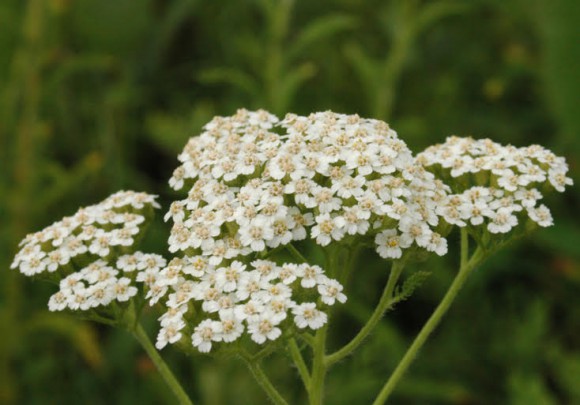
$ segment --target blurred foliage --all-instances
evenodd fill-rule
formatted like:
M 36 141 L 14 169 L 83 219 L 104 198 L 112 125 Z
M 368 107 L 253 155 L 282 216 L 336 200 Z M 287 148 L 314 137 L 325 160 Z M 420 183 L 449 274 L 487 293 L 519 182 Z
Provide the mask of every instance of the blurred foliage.
M 0 5 L 0 265 L 2 273 L 0 299 L 0 404 L 31 404 L 172 403 L 173 399 L 150 362 L 128 334 L 46 312 L 51 287 L 28 282 L 8 269 L 18 241 L 26 234 L 124 187 L 159 193 L 166 205 L 174 196 L 166 185 L 181 147 L 215 114 L 230 115 L 239 107 L 265 108 L 277 113 L 329 110 L 387 119 L 414 151 L 443 140 L 448 133 L 467 134 L 519 145 L 539 143 L 568 158 L 574 179 L 579 182 L 580 118 L 577 109 L 580 86 L 580 2 L 573 0 L 431 0 L 322 0 L 314 2 L 285 0 L 210 1 L 194 0 L 3 0 Z M 552 203 L 557 225 L 504 252 L 474 274 L 465 290 L 395 393 L 394 404 L 580 404 L 580 256 L 577 212 L 580 195 L 577 186 Z M 407 273 L 409 289 L 417 288 L 427 273 L 411 278 L 415 269 L 431 273 L 410 299 L 399 303 L 355 356 L 342 362 L 330 375 L 327 391 L 328 404 L 368 403 L 372 399 L 448 286 L 457 259 L 451 255 L 413 266 Z M 185 358 L 169 349 L 162 351 L 198 404 L 265 404 L 265 397 L 244 368 L 235 361 L 203 357 Z M 367 319 L 386 279 L 385 265 L 370 251 L 365 253 L 348 292 L 349 300 L 332 323 L 332 348 L 348 340 Z M 296 372 L 283 356 L 272 356 L 266 365 L 273 379 L 293 404 L 305 402 Z M 145 243 L 152 250 L 163 252 L 168 232 L 158 220 Z M 148 330 L 154 334 L 155 314 L 149 314 Z

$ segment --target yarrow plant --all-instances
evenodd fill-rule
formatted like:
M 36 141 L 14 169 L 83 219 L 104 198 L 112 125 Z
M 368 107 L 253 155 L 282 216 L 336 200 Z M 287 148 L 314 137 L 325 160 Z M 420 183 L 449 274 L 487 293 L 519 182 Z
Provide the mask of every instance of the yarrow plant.
M 199 136 L 191 138 L 178 158 L 180 162 L 168 183 L 185 197 L 172 203 L 164 218 L 172 223 L 166 257 L 138 251 L 138 244 L 157 204 L 155 196 L 129 191 L 118 192 L 97 205 L 87 207 L 37 233 L 25 237 L 12 265 L 24 275 L 56 282 L 60 289 L 48 300 L 49 311 L 64 311 L 130 330 L 146 350 L 181 403 L 192 403 L 157 351 L 172 346 L 187 353 L 226 354 L 242 359 L 274 403 L 287 403 L 260 367 L 264 357 L 283 349 L 291 355 L 312 405 L 322 403 L 325 376 L 331 367 L 357 349 L 390 308 L 409 296 L 425 275 L 415 271 L 403 284 L 398 281 L 408 260 L 447 254 L 447 238 L 456 226 L 461 232 L 461 266 L 450 288 L 374 401 L 384 403 L 455 297 L 471 271 L 496 250 L 515 237 L 554 223 L 550 211 L 540 200 L 551 190 L 562 192 L 572 183 L 565 160 L 538 145 L 521 148 L 500 145 L 490 140 L 453 137 L 414 156 L 395 131 L 382 121 L 328 112 L 303 116 L 288 114 L 282 120 L 265 111 L 239 110 L 234 116 L 214 118 Z M 367 324 L 344 346 L 328 354 L 326 340 L 334 305 L 346 305 L 351 276 L 361 250 L 370 248 L 392 264 L 383 294 Z M 159 328 L 154 346 L 138 321 L 147 305 L 158 311 Z

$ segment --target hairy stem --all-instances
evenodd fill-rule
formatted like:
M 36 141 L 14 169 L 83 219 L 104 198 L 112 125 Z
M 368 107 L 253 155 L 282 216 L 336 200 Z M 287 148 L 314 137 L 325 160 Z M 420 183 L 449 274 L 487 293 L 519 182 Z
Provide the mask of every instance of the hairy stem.
M 289 339 L 289 344 L 288 348 L 292 357 L 293 361 L 297 368 L 304 385 L 308 389 L 310 382 L 310 377 L 309 372 L 303 357 L 299 348 L 294 338 Z
M 308 260 L 290 243 L 288 244 L 285 245 L 285 246 L 291 255 L 297 260 L 301 263 L 308 263 Z
M 431 316 L 425 324 L 400 362 L 393 373 L 383 387 L 373 404 L 374 405 L 384 404 L 406 371 L 429 336 L 437 326 L 455 298 L 471 272 L 474 268 L 482 262 L 485 257 L 483 250 L 477 249 L 469 261 L 462 257 L 462 260 L 465 264 L 461 266 L 459 271 L 445 295 Z M 467 236 L 464 236 L 462 231 L 462 256 L 467 254 Z
M 309 398 L 309 405 L 318 405 L 322 404 L 324 389 L 324 382 L 327 369 L 324 359 L 325 348 L 326 346 L 327 324 L 318 330 L 315 336 L 314 355 L 310 385 L 308 390 Z
M 193 405 L 192 401 L 191 401 L 181 385 L 178 381 L 175 376 L 157 351 L 146 333 L 140 324 L 138 324 L 132 332 L 135 337 L 139 342 L 155 365 L 157 369 L 167 384 L 173 392 L 181 405 Z
M 355 337 L 343 347 L 334 353 L 333 353 L 325 357 L 325 364 L 329 367 L 352 353 L 374 329 L 382 318 L 386 310 L 388 310 L 392 302 L 394 289 L 401 273 L 404 267 L 404 260 L 398 260 L 393 263 L 389 277 L 381 298 L 373 313 L 367 322 Z
M 243 355 L 241 357 L 244 361 L 252 373 L 255 379 L 265 392 L 273 403 L 277 405 L 288 405 L 287 401 L 286 401 L 274 386 L 262 369 L 258 361 L 254 360 L 247 356 Z

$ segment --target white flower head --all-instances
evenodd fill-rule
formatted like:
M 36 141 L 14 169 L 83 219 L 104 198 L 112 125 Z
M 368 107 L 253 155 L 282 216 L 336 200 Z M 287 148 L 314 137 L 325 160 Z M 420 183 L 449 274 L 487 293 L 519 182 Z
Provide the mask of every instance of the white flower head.
M 295 316 L 294 320 L 297 326 L 302 329 L 307 327 L 314 330 L 321 328 L 327 321 L 327 315 L 323 312 L 317 309 L 316 304 L 312 303 L 304 303 L 293 308 L 292 312 Z
M 201 353 L 206 353 L 210 351 L 212 347 L 212 343 L 221 341 L 222 339 L 223 326 L 221 322 L 212 320 L 210 319 L 206 319 L 199 324 L 194 330 L 192 337 L 192 342 L 193 346 L 197 348 Z

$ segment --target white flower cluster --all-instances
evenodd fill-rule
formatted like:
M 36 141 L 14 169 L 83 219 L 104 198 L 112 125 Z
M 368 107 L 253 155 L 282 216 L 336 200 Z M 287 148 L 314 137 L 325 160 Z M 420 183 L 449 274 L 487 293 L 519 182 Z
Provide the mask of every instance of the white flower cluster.
M 201 254 L 210 258 L 212 264 L 272 248 L 309 237 L 322 247 L 349 236 L 368 237 L 376 242 L 378 254 L 386 258 L 399 258 L 403 250 L 415 245 L 443 255 L 447 249 L 446 241 L 436 230 L 440 215 L 437 210 L 446 199 L 448 188 L 416 162 L 406 145 L 387 124 L 381 121 L 328 112 L 316 113 L 307 117 L 289 114 L 282 121 L 262 110 L 255 112 L 240 110 L 233 116 L 216 118 L 206 125 L 202 134 L 191 139 L 179 157 L 181 163 L 170 180 L 170 185 L 177 190 L 189 185 L 188 198 L 173 203 L 166 217 L 174 222 L 169 242 L 171 252 L 181 251 L 190 256 Z
M 58 270 L 62 270 L 59 274 L 62 278 L 74 270 L 74 264 L 81 265 L 86 262 L 86 258 L 105 258 L 118 254 L 125 248 L 133 245 L 136 237 L 141 232 L 147 210 L 159 207 L 155 200 L 155 196 L 131 191 L 122 191 L 112 195 L 100 203 L 95 205 L 83 208 L 72 216 L 64 218 L 41 231 L 28 235 L 20 244 L 20 250 L 16 255 L 10 268 L 18 268 L 25 276 L 32 276 L 44 273 L 54 273 Z
M 127 301 L 138 293 L 138 289 L 135 285 L 135 281 L 146 281 L 144 275 L 148 272 L 158 273 L 166 263 L 161 256 L 137 252 L 134 254 L 121 256 L 117 261 L 116 266 L 110 265 L 105 260 L 99 259 L 77 272 L 71 274 L 61 280 L 59 284 L 60 290 L 51 296 L 48 305 L 50 311 L 61 311 L 66 309 L 86 311 L 101 306 L 107 306 L 114 301 L 123 302 Z
M 542 191 L 551 188 L 563 193 L 566 186 L 573 184 L 572 179 L 566 176 L 568 169 L 565 159 L 538 145 L 519 148 L 510 145 L 504 146 L 487 139 L 475 140 L 470 137 L 464 138 L 454 136 L 447 138 L 445 143 L 431 146 L 417 156 L 417 162 L 441 175 L 457 194 L 448 196 L 443 210 L 449 223 L 461 226 L 471 225 L 478 226 L 485 223 L 489 232 L 495 234 L 508 232 L 518 225 L 524 213 L 534 222 L 544 227 L 553 225 L 551 211 L 544 205 L 538 205 L 538 201 L 543 198 Z
M 280 266 L 269 260 L 255 260 L 249 265 L 236 260 L 225 266 L 212 266 L 206 256 L 175 258 L 159 273 L 146 271 L 140 275 L 148 287 L 148 296 L 151 306 L 168 293 L 166 304 L 167 310 L 160 318 L 161 326 L 157 339 L 156 347 L 160 349 L 181 339 L 188 326 L 197 323 L 191 336 L 192 344 L 201 352 L 209 352 L 215 342 L 230 343 L 242 337 L 245 331 L 255 343 L 259 344 L 278 339 L 291 323 L 288 316 L 291 312 L 295 327 L 317 329 L 327 323 L 327 315 L 319 309 L 316 303 L 319 299 L 326 306 L 346 301 L 342 285 L 335 280 L 326 277 L 319 266 L 304 264 L 285 264 Z M 308 302 L 298 303 L 297 297 L 307 298 Z M 197 302 L 198 312 L 192 309 L 192 302 Z

